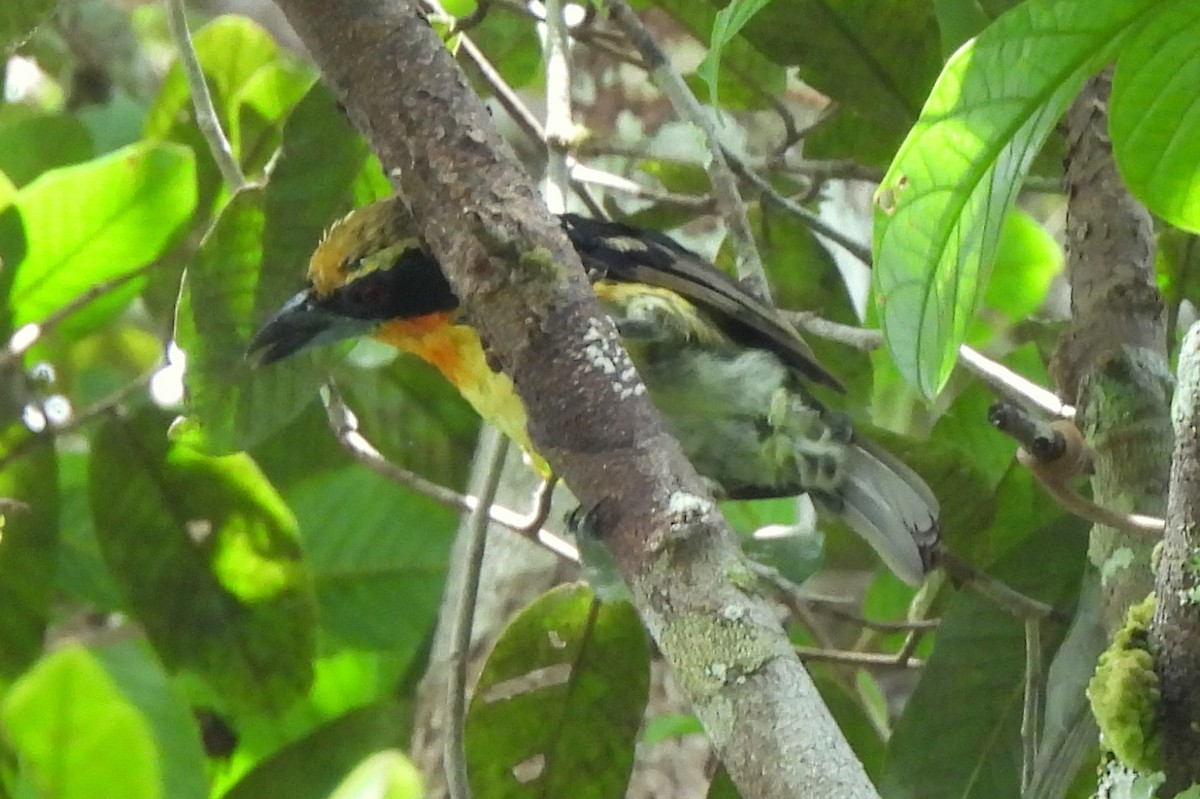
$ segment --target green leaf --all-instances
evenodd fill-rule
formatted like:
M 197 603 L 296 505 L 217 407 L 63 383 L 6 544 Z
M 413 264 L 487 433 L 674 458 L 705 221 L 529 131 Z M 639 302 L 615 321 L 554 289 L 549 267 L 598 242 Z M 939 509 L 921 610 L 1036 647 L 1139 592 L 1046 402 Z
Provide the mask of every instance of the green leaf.
M 8 56 L 15 47 L 19 46 L 48 15 L 56 4 L 55 0 L 7 0 L 0 8 L 0 55 Z
M 478 799 L 555 796 L 624 797 L 649 686 L 649 652 L 645 633 L 628 603 L 599 603 L 584 584 L 560 586 L 543 595 L 514 619 L 495 645 L 477 685 L 468 713 L 465 741 L 470 781 Z
M 1153 212 L 1176 226 L 1200 233 L 1200 104 L 1194 88 L 1200 84 L 1200 51 L 1195 44 L 1200 37 L 1200 15 L 1193 0 L 1174 0 L 1160 5 L 1156 13 L 1119 53 L 1110 103 L 1110 126 L 1114 157 L 1131 192 Z
M 879 783 L 881 794 L 894 799 L 984 799 L 1020 796 L 1022 749 L 1020 733 L 1025 677 L 1025 623 L 971 591 L 957 593 L 946 609 L 938 629 L 938 641 L 890 739 L 884 771 Z M 1000 564 L 994 575 L 1017 589 L 1042 601 L 1061 606 L 1074 600 L 1085 558 L 1086 536 L 1065 535 L 1057 529 L 1033 536 Z M 1061 639 L 1062 629 L 1051 623 L 1042 625 L 1043 650 L 1046 657 Z
M 678 739 L 693 735 L 704 735 L 703 724 L 694 715 L 675 713 L 657 716 L 648 720 L 642 735 L 642 744 L 649 746 L 665 741 Z
M 195 33 L 193 38 L 196 55 L 201 65 L 222 128 L 228 135 L 239 136 L 238 116 L 241 93 L 262 69 L 270 69 L 282 59 L 273 36 L 245 16 L 226 15 L 218 17 Z M 152 140 L 167 139 L 186 145 L 197 154 L 198 207 L 211 210 L 223 181 L 208 146 L 195 121 L 195 113 L 182 67 L 176 61 L 164 79 L 158 95 L 146 114 L 145 137 Z M 235 150 L 243 167 L 255 165 L 241 161 L 245 153 Z
M 329 799 L 420 799 L 423 794 L 419 772 L 402 752 L 395 750 L 384 750 L 364 759 L 330 795 Z
M 327 723 L 276 752 L 258 764 L 225 794 L 223 799 L 262 799 L 266 797 L 287 797 L 291 799 L 326 799 L 348 773 L 367 756 L 382 750 L 407 746 L 410 729 L 410 709 L 399 704 L 385 703 L 357 709 Z
M 470 35 L 475 44 L 486 54 L 509 87 L 519 89 L 531 83 L 542 73 L 543 65 L 540 42 L 533 22 L 523 15 L 505 10 L 498 14 L 487 13 L 479 24 L 471 28 Z M 491 87 L 479 80 L 476 84 L 480 94 L 491 94 Z
M 192 356 L 187 379 L 195 409 L 216 452 L 252 448 L 296 418 L 315 397 L 324 375 L 313 367 L 312 354 L 299 354 L 278 365 L 252 371 L 245 358 L 246 346 L 257 327 L 302 285 L 304 267 L 323 230 L 348 207 L 351 187 L 362 172 L 369 151 L 366 145 L 350 127 L 327 88 L 317 84 L 290 114 L 283 133 L 282 150 L 267 188 L 245 191 L 225 208 L 205 240 L 190 274 L 180 314 L 179 344 Z
M 261 67 L 239 88 L 234 97 L 231 125 L 231 142 L 246 173 L 253 176 L 261 174 L 277 151 L 280 144 L 284 120 L 311 88 L 316 78 L 309 67 L 287 61 L 272 61 Z
M 424 643 L 437 615 L 457 515 L 358 466 L 345 466 L 294 486 L 287 496 L 299 519 L 304 549 L 318 599 L 323 629 L 358 647 L 391 650 L 413 656 Z
M 85 161 L 94 155 L 90 134 L 81 122 L 71 116 L 50 114 L 30 114 L 0 123 L 0 169 L 17 187 L 22 186 L 49 170 Z
M 122 694 L 150 725 L 160 771 L 162 796 L 172 799 L 204 799 L 208 794 L 205 754 L 196 720 L 183 694 L 172 682 L 145 642 L 140 640 L 128 640 L 96 650 L 95 655 Z
M 770 63 L 738 36 L 742 28 L 771 0 L 735 0 L 717 12 L 712 23 L 709 49 L 700 65 L 696 68 L 696 74 L 708 87 L 710 103 L 714 106 L 720 106 L 720 92 L 723 87 L 737 88 L 739 84 L 745 87 L 752 87 L 751 95 L 758 94 L 760 106 L 763 96 L 779 94 L 785 88 L 782 73 L 768 86 L 764 79 L 768 76 L 775 77 L 775 71 Z M 735 60 L 725 65 L 729 69 L 721 70 L 722 59 L 730 57 Z M 730 72 L 739 73 L 740 81 L 734 81 L 728 76 Z M 751 61 L 759 61 L 757 70 L 747 69 Z M 749 104 L 743 100 L 739 105 L 746 108 Z
M 62 484 L 60 514 L 61 539 L 58 551 L 57 568 L 57 585 L 66 597 L 88 604 L 100 611 L 120 611 L 124 602 L 117 584 L 101 554 L 88 499 L 88 458 L 86 453 L 65 451 L 58 454 L 59 478 Z
M 1139 0 L 1113 0 L 1102 5 L 1076 0 L 1030 0 L 1002 16 L 947 63 L 918 121 L 895 158 L 877 195 L 874 276 L 877 310 L 888 348 L 904 378 L 930 398 L 939 392 L 955 363 L 957 351 L 983 294 L 1004 219 L 1024 175 L 1049 133 L 1089 76 L 1098 71 L 1155 4 Z
M 85 163 L 50 171 L 19 191 L 15 202 L 24 224 L 27 251 L 16 267 L 6 309 L 0 307 L 0 317 L 8 316 L 16 326 L 42 319 L 97 284 L 134 272 L 160 255 L 191 216 L 195 201 L 194 166 L 190 151 L 170 144 L 137 144 Z M 102 325 L 132 297 L 131 291 L 120 295 L 121 305 L 96 303 L 73 315 L 68 324 L 58 329 L 78 335 Z
M 719 765 L 716 773 L 706 795 L 706 799 L 741 799 L 741 795 L 734 785 L 723 765 Z
M 358 418 L 364 434 L 390 461 L 447 485 L 460 485 L 465 482 L 479 427 L 479 417 L 458 392 L 434 367 L 412 356 L 400 355 L 387 365 L 366 371 L 343 362 L 334 365 L 333 374 Z M 392 357 L 397 353 L 385 344 L 369 342 Z
M 1064 258 L 1062 249 L 1051 235 L 1026 212 L 1015 210 L 1005 217 L 991 277 L 987 284 L 985 299 L 987 306 L 1002 313 L 1012 322 L 1024 321 L 1043 305 L 1051 282 L 1062 271 Z
M 246 455 L 212 457 L 201 454 L 192 431 L 178 430 L 168 439 L 165 420 L 148 411 L 132 419 L 108 421 L 94 436 L 90 472 L 90 496 L 101 548 L 112 573 L 120 580 L 131 610 L 168 668 L 199 672 L 229 703 L 278 710 L 304 694 L 311 680 L 316 628 L 310 590 L 295 538 L 296 522 L 287 508 Z
M 71 645 L 46 657 L 11 688 L 0 707 L 0 719 L 23 767 L 29 769 L 40 795 L 57 799 L 91 799 L 97 796 L 111 796 L 126 799 L 157 799 L 164 796 L 160 784 L 161 775 L 150 725 L 123 696 L 93 656 L 81 647 Z
M 55 449 L 50 445 L 36 445 L 21 457 L 0 469 L 0 544 L 0 643 L 0 678 L 13 678 L 40 654 L 53 591 L 55 565 L 58 543 L 58 504 L 60 500 Z M 25 444 L 32 435 L 21 424 L 13 424 L 0 435 L 0 458 L 4 458 L 13 447 Z
M 276 381 L 258 379 L 244 353 L 253 331 L 253 309 L 259 274 L 264 224 L 264 190 L 255 188 L 239 192 L 223 209 L 205 239 L 189 271 L 178 313 L 177 344 L 189 355 L 185 381 L 188 388 L 189 407 L 206 430 L 206 444 L 215 453 L 226 453 L 252 447 L 275 429 L 280 414 L 310 403 L 315 385 L 293 392 Z
M 302 285 L 303 269 L 324 228 L 348 206 L 349 190 L 363 165 L 368 147 L 350 128 L 327 88 L 314 86 L 289 117 L 284 130 L 282 151 L 266 190 L 249 189 L 230 201 L 205 239 L 189 277 L 180 313 L 179 344 L 192 356 L 187 379 L 195 407 L 217 452 L 251 448 L 293 420 L 314 398 L 323 376 L 314 368 L 311 355 L 300 354 L 278 365 L 252 372 L 245 358 L 246 346 L 257 327 Z

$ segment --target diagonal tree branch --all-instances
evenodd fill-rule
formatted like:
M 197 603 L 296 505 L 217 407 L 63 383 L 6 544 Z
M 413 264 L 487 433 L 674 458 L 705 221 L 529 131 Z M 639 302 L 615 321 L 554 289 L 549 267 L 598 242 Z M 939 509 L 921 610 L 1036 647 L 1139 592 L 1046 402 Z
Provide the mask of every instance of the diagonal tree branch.
M 585 506 L 629 585 L 641 617 L 678 677 L 741 793 L 765 799 L 875 797 L 863 769 L 828 712 L 768 605 L 736 586 L 730 576 L 749 573 L 715 504 L 676 442 L 667 435 L 607 317 L 599 309 L 575 253 L 442 44 L 410 0 L 328 3 L 323 0 L 278 0 L 280 5 L 414 212 L 423 234 L 488 347 L 494 363 L 510 375 L 529 413 L 532 441 Z

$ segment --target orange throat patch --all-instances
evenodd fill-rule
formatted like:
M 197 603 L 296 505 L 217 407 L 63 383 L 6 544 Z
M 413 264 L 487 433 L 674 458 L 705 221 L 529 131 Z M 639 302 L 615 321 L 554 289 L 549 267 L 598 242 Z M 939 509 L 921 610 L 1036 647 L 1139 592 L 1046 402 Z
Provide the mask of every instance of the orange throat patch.
M 549 469 L 533 450 L 526 428 L 527 417 L 507 375 L 492 370 L 488 364 L 477 332 L 469 326 L 452 322 L 454 312 L 442 312 L 405 320 L 386 322 L 372 334 L 375 339 L 419 357 L 436 367 L 459 391 L 481 416 L 510 438 L 529 455 L 538 471 L 547 474 Z

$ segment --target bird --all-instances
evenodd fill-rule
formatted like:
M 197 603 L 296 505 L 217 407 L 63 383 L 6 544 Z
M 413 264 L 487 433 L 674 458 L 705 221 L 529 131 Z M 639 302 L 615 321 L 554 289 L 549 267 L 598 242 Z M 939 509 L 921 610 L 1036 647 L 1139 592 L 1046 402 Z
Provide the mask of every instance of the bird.
M 558 220 L 579 255 L 602 307 L 610 316 L 650 396 L 697 471 L 726 499 L 739 500 L 809 495 L 819 512 L 841 519 L 869 543 L 893 572 L 907 583 L 917 585 L 932 567 L 940 531 L 939 502 L 916 471 L 857 432 L 845 414 L 828 408 L 811 391 L 816 385 L 842 393 L 843 387 L 783 315 L 704 258 L 661 233 L 568 213 Z M 329 228 L 310 256 L 306 286 L 271 315 L 248 344 L 247 356 L 257 368 L 272 364 L 306 348 L 367 335 L 435 365 L 477 411 L 524 450 L 544 477 L 551 473 L 529 438 L 526 412 L 508 376 L 490 366 L 478 333 L 463 313 L 451 285 L 424 241 L 404 200 L 395 196 L 358 208 Z

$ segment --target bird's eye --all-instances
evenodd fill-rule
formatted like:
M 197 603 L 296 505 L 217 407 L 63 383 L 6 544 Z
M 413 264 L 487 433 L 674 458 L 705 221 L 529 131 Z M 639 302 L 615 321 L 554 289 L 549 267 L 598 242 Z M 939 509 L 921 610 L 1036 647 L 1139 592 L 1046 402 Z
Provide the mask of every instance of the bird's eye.
M 354 305 L 363 308 L 372 308 L 382 304 L 386 297 L 386 289 L 383 284 L 375 280 L 367 279 L 351 285 L 349 289 L 349 298 Z

